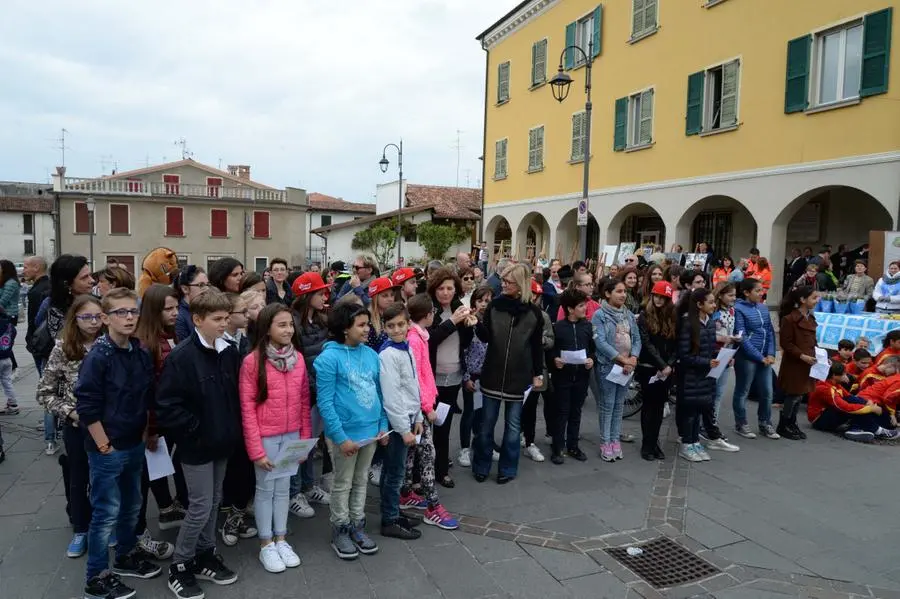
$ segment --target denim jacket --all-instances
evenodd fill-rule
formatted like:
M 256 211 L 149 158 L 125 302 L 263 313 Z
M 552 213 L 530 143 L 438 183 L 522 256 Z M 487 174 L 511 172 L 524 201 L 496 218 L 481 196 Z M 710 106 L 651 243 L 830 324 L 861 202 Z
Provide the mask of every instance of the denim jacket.
M 609 319 L 601 306 L 590 319 L 594 329 L 594 340 L 596 351 L 596 361 L 595 370 L 609 372 L 612 368 L 619 353 L 615 346 L 616 323 Z M 641 339 L 635 315 L 626 309 L 625 313 L 629 324 L 631 337 L 631 356 L 638 357 L 641 351 Z

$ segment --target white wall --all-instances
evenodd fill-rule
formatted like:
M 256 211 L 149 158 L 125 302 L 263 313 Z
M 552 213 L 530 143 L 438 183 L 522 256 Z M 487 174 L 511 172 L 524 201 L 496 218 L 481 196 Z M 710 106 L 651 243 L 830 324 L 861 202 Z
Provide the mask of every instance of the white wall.
M 388 183 L 380 184 L 376 185 L 376 213 L 380 215 L 389 212 L 395 211 L 399 209 L 398 181 L 393 181 Z M 404 198 L 406 191 L 407 181 L 403 180 L 403 186 Z
M 24 220 L 22 212 L 0 212 L 0 258 L 5 258 L 15 263 L 22 262 L 26 256 L 24 252 L 24 239 L 30 239 L 34 240 L 34 254 L 45 257 L 50 262 L 55 256 L 55 236 L 52 215 L 43 213 L 28 213 L 33 215 L 33 234 L 25 235 L 24 230 Z

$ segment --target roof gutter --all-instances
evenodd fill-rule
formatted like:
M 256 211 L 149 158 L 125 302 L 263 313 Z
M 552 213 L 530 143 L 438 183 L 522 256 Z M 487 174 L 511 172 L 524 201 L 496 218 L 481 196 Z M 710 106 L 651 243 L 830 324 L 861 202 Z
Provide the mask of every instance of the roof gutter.
M 480 42 L 485 54 L 485 69 L 484 100 L 483 129 L 483 147 L 481 159 L 482 163 L 481 198 L 481 208 L 479 218 L 479 247 L 485 238 L 485 203 L 486 181 L 486 161 L 487 133 L 488 100 L 489 63 L 489 51 L 485 43 L 484 37 L 480 37 Z

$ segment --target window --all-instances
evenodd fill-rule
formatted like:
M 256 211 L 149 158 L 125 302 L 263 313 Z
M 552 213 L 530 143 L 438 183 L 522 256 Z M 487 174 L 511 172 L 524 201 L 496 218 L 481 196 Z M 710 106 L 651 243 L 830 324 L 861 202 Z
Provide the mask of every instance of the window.
M 182 207 L 177 207 L 167 206 L 165 209 L 165 236 L 174 237 L 184 237 L 184 212 Z
M 861 20 L 852 21 L 835 28 L 797 38 L 788 42 L 785 93 L 785 113 L 804 112 L 811 106 L 815 108 L 835 105 L 886 92 L 888 81 L 892 7 L 877 12 L 868 14 Z
M 126 188 L 128 193 L 144 193 L 144 184 L 142 180 L 138 178 L 126 178 Z
M 24 239 L 24 255 L 29 256 L 34 254 L 34 239 Z
M 734 60 L 688 76 L 688 83 L 686 121 L 686 134 L 690 135 L 735 127 L 738 123 L 738 107 L 740 64 L 739 60 Z
M 645 147 L 653 143 L 652 134 L 653 104 L 654 90 L 649 89 L 615 101 L 614 151 L 627 149 Z
M 528 172 L 536 172 L 543 169 L 544 139 L 544 127 L 541 126 L 530 129 L 529 133 L 529 153 Z
M 259 238 L 266 239 L 270 238 L 270 213 L 267 211 L 253 211 L 253 238 Z
M 548 45 L 547 39 L 543 39 L 533 44 L 532 53 L 532 86 L 536 86 L 546 82 L 547 45 Z
M 254 269 L 256 273 L 262 274 L 268 267 L 268 257 L 254 257 Z
M 507 62 L 501 63 L 498 68 L 498 78 L 497 103 L 501 104 L 509 101 L 510 65 L 508 60 Z
M 189 264 L 190 264 L 190 254 L 177 254 L 177 263 L 179 269 L 183 268 Z
M 207 189 L 208 197 L 219 197 L 220 188 L 223 182 L 222 178 L 216 177 L 207 177 Z
M 75 225 L 74 232 L 77 234 L 90 234 L 90 218 L 86 203 L 76 201 L 74 204 L 74 215 Z
M 658 0 L 633 0 L 633 26 L 631 38 L 635 40 L 654 32 L 658 29 Z
M 495 180 L 504 179 L 507 177 L 507 155 L 508 139 L 504 138 L 495 142 L 495 169 L 494 178 Z
M 327 215 L 323 214 L 320 218 L 320 227 L 330 226 L 332 223 L 332 215 Z
M 694 219 L 692 235 L 692 246 L 702 241 L 708 243 L 710 247 L 716 248 L 718 255 L 730 255 L 731 249 L 732 225 L 732 212 L 702 212 Z
M 109 206 L 109 233 L 112 235 L 130 235 L 130 214 L 129 205 L 125 204 L 111 204 Z
M 164 174 L 163 177 L 164 189 L 164 193 L 170 195 L 180 195 L 180 175 L 172 174 Z
M 224 209 L 212 209 L 210 212 L 210 236 L 214 238 L 228 238 L 228 211 Z
M 29 235 L 30 234 L 34 234 L 34 214 L 23 214 L 23 234 Z
M 111 259 L 115 259 L 118 263 L 120 267 L 124 268 L 134 275 L 135 271 L 135 255 L 106 255 L 107 261 Z
M 592 51 L 592 57 L 600 56 L 602 41 L 601 37 L 602 29 L 602 6 L 598 5 L 591 13 L 577 21 L 568 24 L 565 33 L 565 39 L 566 47 L 577 46 L 583 50 L 586 56 Z M 565 54 L 565 68 L 572 69 L 585 63 L 584 55 L 570 48 Z
M 572 117 L 572 133 L 571 156 L 571 161 L 580 161 L 584 160 L 585 147 L 587 128 L 587 117 L 586 112 L 575 113 Z
M 208 255 L 206 258 L 206 268 L 207 272 L 208 272 L 212 264 L 222 258 L 229 257 L 235 257 L 231 255 Z

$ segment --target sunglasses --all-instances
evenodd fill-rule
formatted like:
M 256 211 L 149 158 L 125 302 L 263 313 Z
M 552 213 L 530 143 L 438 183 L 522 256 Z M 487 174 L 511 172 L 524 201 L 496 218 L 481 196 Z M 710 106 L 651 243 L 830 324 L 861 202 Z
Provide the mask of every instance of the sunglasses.
M 475 277 L 471 276 L 465 276 L 460 280 L 465 281 L 473 281 Z

